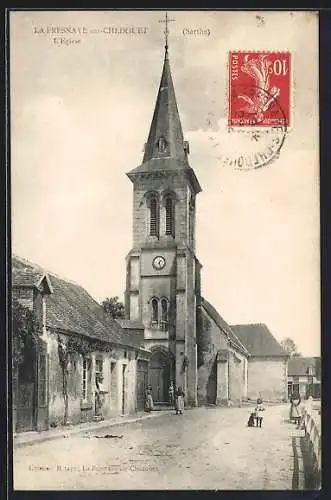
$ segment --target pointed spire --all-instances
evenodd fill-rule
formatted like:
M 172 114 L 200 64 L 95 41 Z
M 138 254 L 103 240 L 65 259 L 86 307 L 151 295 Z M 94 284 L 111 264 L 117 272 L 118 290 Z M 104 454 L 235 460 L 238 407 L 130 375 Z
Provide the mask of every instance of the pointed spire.
M 165 23 L 165 50 L 162 74 L 155 107 L 147 142 L 144 149 L 143 163 L 131 171 L 127 174 L 133 182 L 137 175 L 150 172 L 178 170 L 183 171 L 187 174 L 196 193 L 200 192 L 201 188 L 193 170 L 188 163 L 189 145 L 187 141 L 184 141 L 182 128 L 177 106 L 173 82 L 170 68 L 168 46 L 168 22 L 175 20 L 169 19 L 166 13 L 165 20 L 159 21 Z
M 145 152 L 143 162 L 156 158 L 162 158 L 185 159 L 184 142 L 182 128 L 178 111 L 173 83 L 170 68 L 167 44 L 166 46 L 163 69 L 155 108 L 147 142 L 145 146 Z

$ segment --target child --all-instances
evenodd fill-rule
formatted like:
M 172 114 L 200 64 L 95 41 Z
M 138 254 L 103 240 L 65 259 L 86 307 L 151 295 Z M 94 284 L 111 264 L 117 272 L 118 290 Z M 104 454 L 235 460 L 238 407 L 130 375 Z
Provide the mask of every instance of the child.
M 265 410 L 265 406 L 264 408 L 263 402 L 261 398 L 258 398 L 257 401 L 257 405 L 255 409 L 255 415 L 257 427 L 262 427 L 263 417 L 263 413 Z

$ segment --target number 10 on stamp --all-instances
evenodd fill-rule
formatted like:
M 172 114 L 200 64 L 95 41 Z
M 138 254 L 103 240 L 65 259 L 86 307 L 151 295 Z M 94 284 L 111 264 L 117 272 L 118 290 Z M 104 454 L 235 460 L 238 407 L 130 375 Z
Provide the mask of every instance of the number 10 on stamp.
M 291 92 L 291 54 L 287 52 L 253 52 L 238 51 L 229 53 L 228 73 L 228 126 L 232 126 L 286 127 L 290 126 Z

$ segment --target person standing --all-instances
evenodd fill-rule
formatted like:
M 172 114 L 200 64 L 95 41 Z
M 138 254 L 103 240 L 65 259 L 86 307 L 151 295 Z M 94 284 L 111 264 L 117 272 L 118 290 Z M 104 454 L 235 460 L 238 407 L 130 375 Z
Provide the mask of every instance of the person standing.
M 263 418 L 263 414 L 265 410 L 262 399 L 260 398 L 257 399 L 257 404 L 255 410 L 255 415 L 257 427 L 262 427 Z
M 103 410 L 103 406 L 105 401 L 105 395 L 107 391 L 105 391 L 103 383 L 103 377 L 104 376 L 100 375 L 96 377 L 96 415 L 99 419 L 104 420 Z
M 175 389 L 173 381 L 171 381 L 169 388 L 169 401 L 170 405 L 174 406 L 174 399 Z
M 299 428 L 301 422 L 302 414 L 302 406 L 300 393 L 297 393 L 293 395 L 292 400 L 292 407 L 293 405 L 292 412 L 292 417 Z
M 175 394 L 176 396 L 176 415 L 179 414 L 183 414 L 184 408 L 184 400 L 185 394 L 181 386 L 179 386 Z
M 145 411 L 147 412 L 151 412 L 153 409 L 153 402 L 152 393 L 152 389 L 151 385 L 148 385 L 145 392 Z

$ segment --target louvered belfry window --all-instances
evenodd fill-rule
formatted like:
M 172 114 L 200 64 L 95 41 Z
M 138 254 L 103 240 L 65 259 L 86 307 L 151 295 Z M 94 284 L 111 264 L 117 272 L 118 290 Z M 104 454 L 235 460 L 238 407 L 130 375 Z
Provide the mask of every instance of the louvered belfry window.
M 158 212 L 157 214 L 158 208 L 158 204 L 155 196 L 152 196 L 150 200 L 150 235 L 155 236 L 159 235 L 158 234 Z
M 153 298 L 151 302 L 152 308 L 152 323 L 158 323 L 158 300 L 157 298 Z
M 171 196 L 167 196 L 166 200 L 165 201 L 166 221 L 166 235 L 170 235 L 174 237 L 174 207 L 173 200 Z

